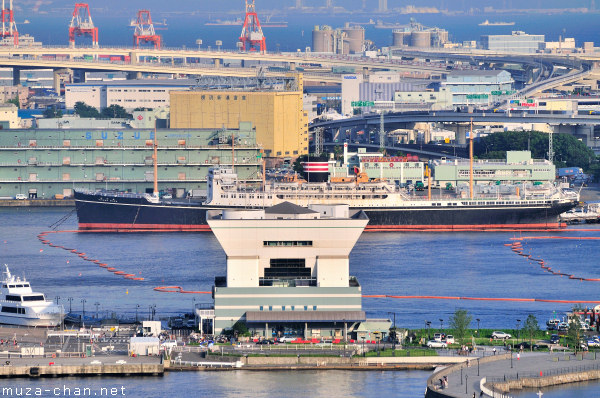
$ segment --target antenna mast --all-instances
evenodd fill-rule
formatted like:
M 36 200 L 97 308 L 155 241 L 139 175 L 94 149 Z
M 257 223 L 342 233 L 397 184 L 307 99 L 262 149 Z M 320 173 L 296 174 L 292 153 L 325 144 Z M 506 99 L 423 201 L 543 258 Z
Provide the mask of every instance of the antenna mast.
M 153 169 L 154 173 L 153 188 L 153 196 L 157 197 L 158 195 L 158 178 L 157 171 L 158 173 L 157 156 L 157 149 L 158 147 L 157 138 L 156 121 L 155 123 L 154 130 L 153 151 Z

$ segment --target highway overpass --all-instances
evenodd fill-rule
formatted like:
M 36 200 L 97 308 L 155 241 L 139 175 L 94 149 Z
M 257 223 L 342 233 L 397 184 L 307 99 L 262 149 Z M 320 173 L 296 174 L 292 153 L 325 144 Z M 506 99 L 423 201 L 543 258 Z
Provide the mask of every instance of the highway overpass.
M 481 125 L 498 124 L 503 125 L 508 123 L 529 125 L 538 124 L 547 124 L 553 127 L 554 131 L 558 133 L 571 133 L 582 139 L 590 148 L 599 146 L 596 132 L 600 130 L 600 115 L 533 114 L 521 111 L 509 112 L 503 112 L 483 111 L 471 113 L 446 111 L 436 112 L 384 113 L 384 126 L 387 131 L 400 128 L 413 128 L 416 123 L 436 123 L 448 125 L 457 132 L 457 145 L 466 145 L 466 133 L 469 129 L 471 119 L 475 125 Z M 381 121 L 381 114 L 375 113 L 338 120 L 316 122 L 310 125 L 309 129 L 314 131 L 317 127 L 327 130 L 359 129 L 370 130 L 379 130 Z

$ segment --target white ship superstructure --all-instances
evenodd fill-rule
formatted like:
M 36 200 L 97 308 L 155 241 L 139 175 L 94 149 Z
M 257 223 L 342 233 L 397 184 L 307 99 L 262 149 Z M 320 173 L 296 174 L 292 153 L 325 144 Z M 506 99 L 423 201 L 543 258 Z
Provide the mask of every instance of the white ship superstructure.
M 25 279 L 12 275 L 7 265 L 5 265 L 5 270 L 2 274 L 2 278 L 0 292 L 0 323 L 11 325 L 53 327 L 59 325 L 64 317 L 64 311 L 63 306 L 46 299 L 44 293 L 34 292 L 31 287 L 30 282 Z

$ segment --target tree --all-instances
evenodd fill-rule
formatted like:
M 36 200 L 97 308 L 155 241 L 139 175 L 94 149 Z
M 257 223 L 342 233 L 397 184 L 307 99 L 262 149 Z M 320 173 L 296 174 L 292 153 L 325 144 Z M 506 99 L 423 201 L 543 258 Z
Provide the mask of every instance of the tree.
M 54 106 L 51 107 L 47 108 L 46 108 L 43 113 L 44 118 L 60 118 L 64 115 L 63 114 L 62 110 L 58 109 Z
M 468 314 L 468 311 L 463 309 L 457 309 L 452 317 L 451 315 L 449 322 L 450 327 L 454 332 L 456 337 L 461 344 L 463 344 L 470 324 L 472 320 L 472 316 Z
M 533 336 L 538 330 L 539 332 L 539 326 L 537 318 L 532 314 L 529 314 L 525 322 L 523 329 L 525 333 L 529 336 L 530 348 L 530 350 L 533 350 Z
M 132 115 L 126 111 L 123 107 L 119 105 L 113 104 L 108 107 L 104 108 L 101 113 L 101 116 L 107 118 L 132 118 Z
M 75 114 L 76 114 L 83 118 L 96 118 L 100 117 L 100 114 L 96 108 L 92 106 L 90 106 L 81 101 L 75 103 L 74 108 Z
M 569 316 L 568 323 L 569 324 L 567 332 L 567 340 L 568 344 L 574 348 L 575 353 L 577 353 L 582 336 L 581 327 L 580 317 L 576 314 L 576 310 L 574 310 L 572 314 Z
M 548 157 L 549 135 L 546 133 L 535 131 L 510 131 L 494 133 L 482 138 L 475 143 L 474 148 L 474 154 L 480 159 L 501 159 L 506 157 L 506 151 L 513 150 L 526 150 L 530 148 L 533 158 L 542 159 Z M 582 142 L 570 134 L 558 133 L 560 134 L 553 134 L 554 162 L 557 167 L 580 167 L 588 171 L 591 164 L 596 161 L 596 154 Z
M 16 97 L 11 99 L 5 102 L 9 104 L 13 104 L 18 108 L 20 108 L 20 103 L 18 97 Z

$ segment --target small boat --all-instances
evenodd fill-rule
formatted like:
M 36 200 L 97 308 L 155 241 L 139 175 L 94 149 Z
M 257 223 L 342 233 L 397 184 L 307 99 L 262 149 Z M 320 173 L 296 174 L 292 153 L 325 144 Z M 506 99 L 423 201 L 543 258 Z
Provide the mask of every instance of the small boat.
M 485 21 L 479 24 L 479 26 L 514 26 L 515 24 L 515 22 L 490 22 L 489 20 L 485 20 Z
M 53 327 L 59 325 L 62 321 L 64 317 L 64 311 L 63 307 L 46 298 L 44 294 L 32 291 L 29 281 L 24 278 L 13 276 L 5 263 L 5 270 L 2 274 L 2 278 L 0 292 L 0 324 L 27 326 Z

